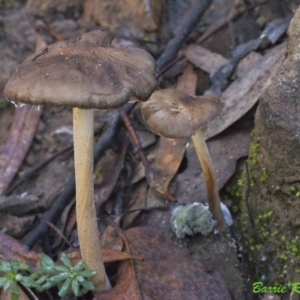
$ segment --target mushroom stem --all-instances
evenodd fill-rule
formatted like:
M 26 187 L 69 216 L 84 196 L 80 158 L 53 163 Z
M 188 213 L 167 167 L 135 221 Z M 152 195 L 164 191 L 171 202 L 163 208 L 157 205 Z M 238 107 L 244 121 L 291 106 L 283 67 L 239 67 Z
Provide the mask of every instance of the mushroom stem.
M 201 165 L 206 183 L 207 193 L 209 208 L 212 213 L 213 217 L 217 220 L 219 227 L 221 231 L 225 231 L 226 226 L 221 208 L 219 195 L 216 181 L 212 163 L 210 155 L 203 135 L 201 130 L 197 130 L 194 136 L 192 136 L 192 140 Z
M 111 286 L 106 274 L 104 264 L 102 259 L 101 242 L 98 231 L 96 211 L 94 200 L 93 167 L 93 148 L 94 126 L 93 128 L 94 114 L 93 109 L 87 109 L 73 108 L 73 115 L 74 137 L 74 152 L 75 168 L 76 190 L 76 212 L 78 233 L 82 259 L 83 259 L 88 270 L 96 271 L 96 273 L 91 279 L 94 284 L 97 291 L 107 291 L 111 289 Z

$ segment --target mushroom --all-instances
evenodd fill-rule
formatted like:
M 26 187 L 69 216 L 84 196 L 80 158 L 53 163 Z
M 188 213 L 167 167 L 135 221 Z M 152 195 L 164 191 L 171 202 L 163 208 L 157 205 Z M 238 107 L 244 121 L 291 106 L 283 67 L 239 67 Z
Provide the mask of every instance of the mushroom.
M 158 134 L 168 138 L 182 138 L 191 137 L 203 171 L 206 183 L 208 203 L 211 211 L 218 224 L 219 228 L 224 231 L 226 227 L 220 205 L 220 199 L 210 155 L 200 127 L 204 125 L 219 115 L 223 108 L 223 105 L 218 98 L 210 95 L 206 96 L 191 96 L 177 90 L 171 89 L 162 89 L 154 92 L 148 101 L 141 104 L 143 117 L 152 130 Z
M 59 42 L 45 48 L 38 53 L 27 58 L 17 69 L 8 82 L 4 90 L 5 96 L 13 101 L 37 105 L 49 104 L 59 106 L 73 106 L 74 142 L 74 151 L 76 186 L 76 209 L 78 233 L 82 257 L 88 270 L 97 271 L 92 280 L 97 291 L 104 291 L 109 290 L 111 286 L 106 274 L 101 253 L 101 242 L 97 226 L 97 219 L 94 200 L 93 177 L 93 108 L 104 109 L 118 108 L 133 98 L 146 101 L 156 87 L 155 70 L 155 62 L 151 55 L 143 50 L 135 48 L 111 48 L 112 36 L 106 32 L 97 30 L 85 34 L 78 39 Z

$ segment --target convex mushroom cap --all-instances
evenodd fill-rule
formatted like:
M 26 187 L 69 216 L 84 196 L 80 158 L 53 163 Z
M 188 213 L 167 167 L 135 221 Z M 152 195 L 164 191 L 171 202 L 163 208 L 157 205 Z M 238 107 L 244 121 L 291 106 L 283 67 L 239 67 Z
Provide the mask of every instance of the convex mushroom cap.
M 145 120 L 152 130 L 158 134 L 170 138 L 183 138 L 192 136 L 201 127 L 219 115 L 223 108 L 222 102 L 217 98 L 211 95 L 203 96 L 192 96 L 188 95 L 183 92 L 173 89 L 163 89 L 154 92 L 148 101 L 142 104 L 142 113 Z
M 137 48 L 117 48 L 111 47 L 112 37 L 109 33 L 100 30 L 96 30 L 85 34 L 81 37 L 74 40 L 59 42 L 43 49 L 38 53 L 27 58 L 18 68 L 11 77 L 5 88 L 4 93 L 9 100 L 36 105 L 42 105 L 47 104 L 59 106 L 67 106 L 83 108 L 96 108 L 103 109 L 116 108 L 126 103 L 132 98 L 140 100 L 147 100 L 156 86 L 155 71 L 155 62 L 151 55 L 145 51 Z

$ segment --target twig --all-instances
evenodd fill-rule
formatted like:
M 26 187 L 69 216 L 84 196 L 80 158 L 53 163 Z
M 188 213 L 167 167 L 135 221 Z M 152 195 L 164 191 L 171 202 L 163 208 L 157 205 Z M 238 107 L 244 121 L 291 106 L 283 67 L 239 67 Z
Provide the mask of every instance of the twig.
M 39 53 L 32 58 L 32 61 L 35 61 L 36 59 L 44 54 L 46 54 L 48 51 L 48 47 L 45 48 Z
M 40 23 L 37 25 L 36 24 L 36 29 L 43 30 L 45 31 L 58 41 L 62 41 L 64 39 L 61 36 L 54 31 L 50 29 L 47 25 L 42 22 L 38 22 Z
M 257 7 L 266 3 L 267 3 L 267 0 L 266 0 L 251 6 L 245 10 L 231 15 L 216 22 L 218 24 L 214 24 L 210 27 L 208 29 L 197 41 L 196 44 L 199 45 L 203 44 L 206 41 L 226 26 L 228 26 L 228 23 L 233 20 L 237 18 L 243 14 Z M 161 66 L 160 70 L 157 70 L 157 74 L 156 75 L 157 79 L 158 79 L 168 70 L 174 65 L 186 57 L 183 55 L 181 55 L 177 57 L 177 58 L 169 60 L 168 62 Z
M 149 164 L 149 162 L 142 148 L 142 146 L 138 136 L 137 135 L 135 129 L 134 129 L 128 116 L 124 110 L 125 109 L 121 108 L 119 109 L 122 120 L 127 129 L 138 152 L 142 162 L 146 169 Z
M 206 10 L 211 4 L 212 0 L 201 0 L 203 1 L 198 1 L 196 6 L 192 7 L 190 11 L 185 19 L 185 21 L 176 35 L 173 39 L 169 41 L 166 48 L 162 54 L 157 61 L 157 74 L 170 62 L 175 58 L 178 52 L 186 40 L 197 24 L 201 19 L 202 16 Z
M 49 222 L 47 222 L 47 225 L 53 229 L 68 245 L 71 249 L 73 248 L 72 244 L 69 241 L 65 236 L 53 223 Z

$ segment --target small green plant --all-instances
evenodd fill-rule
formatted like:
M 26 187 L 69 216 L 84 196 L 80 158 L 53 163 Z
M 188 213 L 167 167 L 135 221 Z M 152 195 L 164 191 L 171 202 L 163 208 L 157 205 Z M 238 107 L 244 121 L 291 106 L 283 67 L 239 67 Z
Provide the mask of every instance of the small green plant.
M 33 279 L 28 276 L 25 276 L 20 273 L 22 273 L 26 272 L 26 273 L 30 272 L 30 269 L 28 265 L 24 263 L 18 261 L 14 261 L 10 262 L 1 261 L 0 266 L 0 274 L 2 275 L 0 278 L 0 288 L 3 288 L 4 291 L 11 290 L 11 299 L 14 300 L 18 300 L 20 294 L 19 289 L 18 283 L 19 283 L 29 288 L 34 287 L 35 287 L 35 283 Z
M 11 289 L 11 300 L 18 300 L 20 293 L 18 284 L 21 284 L 26 287 L 36 289 L 39 293 L 56 286 L 59 288 L 58 296 L 63 297 L 72 292 L 73 292 L 75 296 L 80 296 L 94 289 L 94 285 L 88 280 L 96 273 L 93 271 L 89 271 L 85 270 L 84 263 L 83 261 L 78 262 L 74 267 L 67 256 L 64 252 L 61 256 L 62 265 L 56 265 L 54 261 L 46 255 L 42 255 L 41 259 L 38 263 L 38 272 L 32 272 L 28 265 L 17 261 L 7 262 L 0 262 L 0 288 L 6 290 Z

